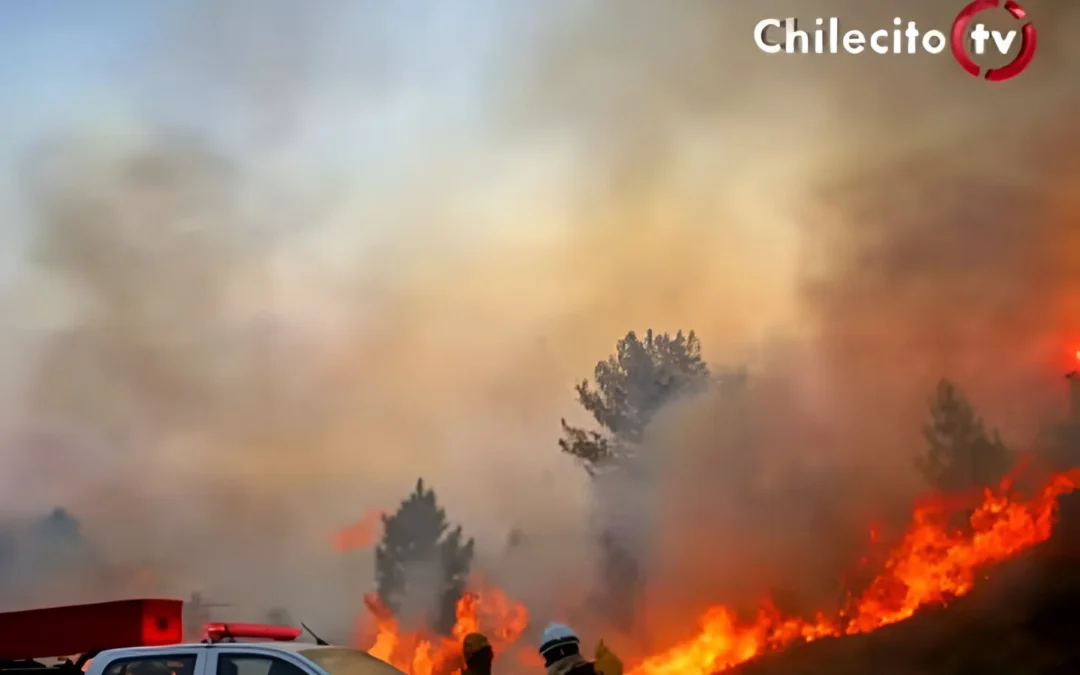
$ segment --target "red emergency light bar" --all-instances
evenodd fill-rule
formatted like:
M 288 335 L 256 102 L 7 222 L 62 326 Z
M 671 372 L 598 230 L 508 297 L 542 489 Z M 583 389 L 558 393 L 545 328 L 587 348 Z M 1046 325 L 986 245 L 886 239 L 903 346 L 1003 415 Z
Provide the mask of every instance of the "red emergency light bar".
M 204 626 L 204 639 L 210 642 L 233 639 L 256 639 L 287 642 L 298 639 L 302 633 L 302 629 L 292 627 L 245 623 L 209 623 Z
M 92 653 L 107 649 L 141 646 L 155 646 L 181 643 L 183 638 L 182 601 L 166 599 L 135 599 L 129 600 L 0 613 L 0 660 L 18 660 Z

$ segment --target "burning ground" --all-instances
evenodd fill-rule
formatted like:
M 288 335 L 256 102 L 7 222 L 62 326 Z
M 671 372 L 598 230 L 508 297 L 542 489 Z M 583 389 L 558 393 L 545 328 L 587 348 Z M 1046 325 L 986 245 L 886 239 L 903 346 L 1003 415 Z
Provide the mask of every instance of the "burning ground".
M 946 605 L 968 594 L 983 577 L 999 564 L 1049 539 L 1058 516 L 1058 499 L 1080 486 L 1080 471 L 1075 470 L 1042 478 L 1031 496 L 1023 497 L 1014 486 L 1015 476 L 1011 476 L 995 489 L 987 489 L 976 504 L 971 496 L 930 498 L 917 506 L 903 538 L 882 556 L 879 570 L 866 587 L 847 596 L 845 608 L 834 616 L 821 613 L 809 619 L 785 615 L 768 599 L 749 617 L 721 605 L 710 607 L 701 618 L 699 632 L 693 638 L 651 656 L 629 668 L 632 675 L 708 675 L 733 668 L 770 652 L 821 639 L 864 634 L 912 618 L 919 609 Z M 457 606 L 457 620 L 449 637 L 437 638 L 425 633 L 404 633 L 373 595 L 367 602 L 376 620 L 375 637 L 359 636 L 361 648 L 373 640 L 368 652 L 413 675 L 428 675 L 460 668 L 460 643 L 465 634 L 479 630 L 487 632 L 501 660 L 502 672 L 517 672 L 537 667 L 531 645 L 517 645 L 529 619 L 524 605 L 508 601 L 502 590 L 483 586 L 463 595 Z M 954 517 L 957 512 L 970 511 L 969 529 L 958 528 Z

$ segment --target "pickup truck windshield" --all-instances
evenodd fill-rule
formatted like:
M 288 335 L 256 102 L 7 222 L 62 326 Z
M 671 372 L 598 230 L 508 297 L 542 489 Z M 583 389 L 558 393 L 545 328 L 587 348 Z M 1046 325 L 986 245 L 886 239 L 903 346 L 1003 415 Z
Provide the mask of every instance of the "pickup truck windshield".
M 402 671 L 366 653 L 348 648 L 328 647 L 299 650 L 298 654 L 312 661 L 332 675 L 403 675 Z

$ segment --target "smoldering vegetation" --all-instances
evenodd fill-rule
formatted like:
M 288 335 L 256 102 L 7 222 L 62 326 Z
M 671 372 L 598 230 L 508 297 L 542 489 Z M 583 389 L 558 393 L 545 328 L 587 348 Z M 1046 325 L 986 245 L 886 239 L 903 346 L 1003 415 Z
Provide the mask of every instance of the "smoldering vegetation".
M 671 411 L 651 437 L 655 469 L 619 498 L 657 505 L 642 538 L 652 551 L 655 639 L 688 629 L 701 604 L 792 586 L 821 601 L 872 518 L 901 508 L 922 487 L 911 468 L 927 396 L 940 376 L 954 377 L 1017 447 L 1058 412 L 1060 371 L 1080 330 L 1080 215 L 1074 202 L 1077 55 L 1060 35 L 1072 10 L 1049 1 L 1027 3 L 1040 29 L 1040 58 L 1022 79 L 993 85 L 967 78 L 945 58 L 768 57 L 754 50 L 749 31 L 757 18 L 810 11 L 794 4 L 624 1 L 500 10 L 490 52 L 462 54 L 422 43 L 386 9 L 323 10 L 296 24 L 288 2 L 254 4 L 226 17 L 198 5 L 133 77 L 133 95 L 175 102 L 175 110 L 147 107 L 119 132 L 82 127 L 61 138 L 31 139 L 15 163 L 31 236 L 3 340 L 11 357 L 4 376 L 3 507 L 11 519 L 35 518 L 62 504 L 80 519 L 102 566 L 147 571 L 162 592 L 206 591 L 250 607 L 287 606 L 294 615 L 345 625 L 371 585 L 370 556 L 335 554 L 330 535 L 369 509 L 389 507 L 423 474 L 478 544 L 481 568 L 544 617 L 578 606 L 594 581 L 595 511 L 588 479 L 557 447 L 560 417 L 580 418 L 570 390 L 627 330 L 696 328 L 711 363 L 749 367 L 749 395 L 738 400 L 701 398 Z M 952 10 L 933 3 L 820 2 L 813 13 L 886 26 L 895 12 L 926 25 L 947 25 Z M 417 109 L 439 110 L 450 67 L 467 72 L 481 102 L 478 122 L 418 115 Z M 369 27 L 348 67 L 331 70 L 321 46 L 342 41 L 335 28 L 354 19 Z M 407 140 L 379 143 L 356 130 L 381 124 L 372 108 L 414 120 Z M 360 168 L 320 161 L 309 145 L 334 144 L 337 132 Z M 237 134 L 216 135 L 184 120 L 194 100 Z M 132 574 L 70 591 L 82 597 L 135 591 Z M 297 29 L 269 62 L 259 38 L 283 23 Z M 11 585 L 46 587 L 35 570 L 8 573 Z M 522 545 L 504 550 L 510 531 L 522 532 Z M 355 93 L 334 95 L 343 80 Z

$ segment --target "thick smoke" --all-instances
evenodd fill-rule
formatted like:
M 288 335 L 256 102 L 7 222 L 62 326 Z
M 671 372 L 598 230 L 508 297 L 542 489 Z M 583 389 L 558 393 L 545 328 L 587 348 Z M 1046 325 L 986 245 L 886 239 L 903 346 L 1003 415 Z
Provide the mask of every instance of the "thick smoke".
M 1018 444 L 1047 412 L 1066 339 L 1078 335 L 1080 265 L 1068 166 L 1076 58 L 1046 17 L 1066 11 L 1048 1 L 1027 7 L 1043 30 L 1037 64 L 1014 84 L 977 83 L 943 57 L 769 57 L 754 50 L 750 27 L 763 16 L 839 16 L 866 27 L 890 26 L 893 8 L 924 25 L 946 26 L 954 9 L 930 2 L 781 4 L 620 2 L 545 3 L 520 14 L 500 9 L 483 49 L 442 42 L 384 8 L 314 12 L 298 22 L 291 3 L 252 3 L 234 14 L 203 8 L 156 41 L 131 81 L 136 121 L 28 145 L 19 187 L 33 226 L 20 307 L 3 336 L 22 357 L 4 383 L 9 409 L 2 491 L 6 510 L 25 518 L 62 504 L 85 521 L 85 534 L 114 564 L 150 568 L 168 593 L 200 589 L 250 607 L 288 606 L 293 616 L 343 624 L 371 584 L 370 556 L 334 553 L 331 534 L 372 508 L 392 508 L 421 474 L 481 548 L 481 567 L 544 615 L 569 608 L 589 590 L 593 556 L 588 481 L 556 447 L 560 416 L 578 416 L 570 388 L 627 330 L 696 328 L 712 361 L 750 366 L 752 391 L 739 403 L 701 400 L 674 412 L 653 443 L 666 456 L 645 488 L 658 505 L 656 616 L 688 629 L 691 605 L 794 582 L 809 566 L 825 577 L 855 531 L 918 488 L 910 467 L 925 398 L 939 376 L 955 377 Z M 449 96 L 445 82 L 464 79 L 475 109 Z M 352 20 L 366 27 L 354 52 L 340 28 Z M 191 120 L 208 111 L 217 123 L 210 131 Z M 295 36 L 266 49 L 262 34 Z M 427 7 L 433 25 L 453 22 Z M 515 529 L 522 543 L 504 550 Z
M 763 16 L 839 17 L 862 29 L 888 26 L 895 15 L 927 25 L 947 25 L 955 9 L 909 2 L 870 9 L 850 3 L 760 3 L 741 11 L 716 3 L 683 3 L 679 7 L 629 2 L 550 27 L 538 69 L 543 87 L 515 92 L 516 113 L 528 128 L 558 138 L 568 133 L 588 163 L 582 182 L 605 218 L 584 220 L 583 229 L 611 222 L 608 240 L 644 239 L 654 221 L 670 242 L 694 242 L 695 252 L 655 260 L 688 262 L 672 275 L 645 268 L 625 297 L 638 301 L 671 278 L 688 280 L 685 291 L 670 296 L 693 307 L 691 323 L 712 338 L 716 331 L 746 341 L 746 331 L 718 330 L 709 320 L 739 314 L 739 274 L 703 284 L 694 254 L 723 266 L 708 240 L 712 232 L 730 236 L 742 223 L 776 235 L 778 221 L 799 244 L 794 263 L 775 245 L 771 260 L 755 260 L 744 284 L 762 289 L 779 277 L 793 289 L 790 319 L 749 357 L 756 375 L 742 400 L 697 402 L 656 434 L 655 447 L 666 459 L 650 484 L 628 486 L 630 514 L 645 500 L 651 505 L 651 566 L 646 636 L 666 639 L 687 611 L 721 599 L 748 604 L 767 590 L 805 610 L 840 602 L 836 576 L 866 546 L 867 523 L 901 513 L 920 484 L 911 469 L 927 397 L 940 377 L 956 379 L 1018 450 L 1028 450 L 1040 423 L 1059 415 L 1063 393 L 1059 379 L 1080 335 L 1076 210 L 1066 202 L 1075 170 L 1066 163 L 1078 140 L 1067 126 L 1078 92 L 1062 78 L 1077 56 L 1052 25 L 1064 10 L 1059 4 L 1028 7 L 1043 31 L 1040 59 L 1025 79 L 996 88 L 958 75 L 949 59 L 911 58 L 775 57 L 757 53 L 748 39 L 733 38 Z M 683 191 L 697 179 L 732 212 L 721 222 Z

